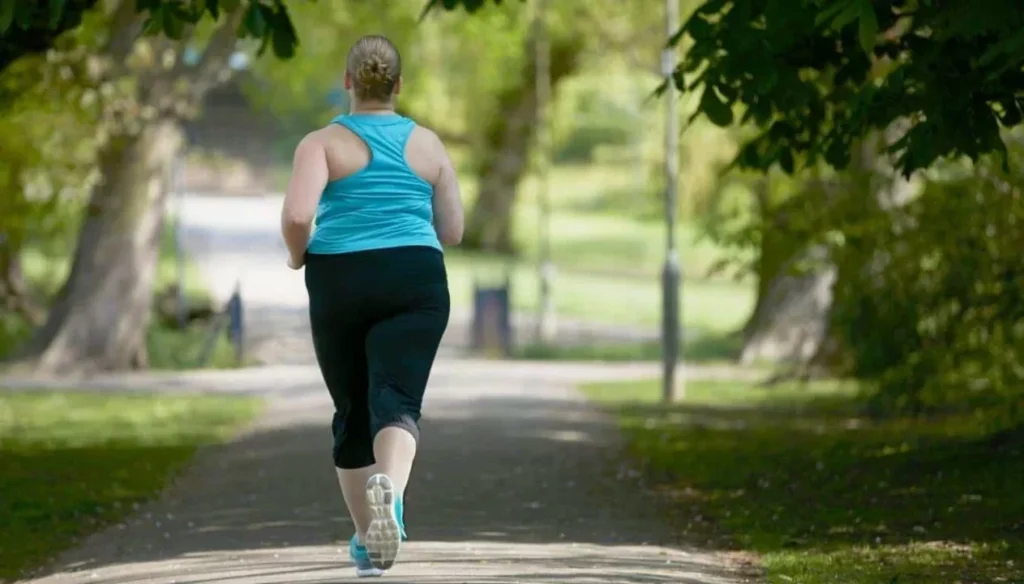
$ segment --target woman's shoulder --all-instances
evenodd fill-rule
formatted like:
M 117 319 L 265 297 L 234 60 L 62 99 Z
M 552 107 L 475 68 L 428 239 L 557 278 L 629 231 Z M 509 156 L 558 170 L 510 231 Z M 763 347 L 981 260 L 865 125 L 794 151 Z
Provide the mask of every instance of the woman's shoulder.
M 439 134 L 430 128 L 418 123 L 414 120 L 410 120 L 414 125 L 413 129 L 410 135 L 410 141 L 416 140 L 422 147 L 433 149 L 439 148 L 443 149 L 444 146 Z

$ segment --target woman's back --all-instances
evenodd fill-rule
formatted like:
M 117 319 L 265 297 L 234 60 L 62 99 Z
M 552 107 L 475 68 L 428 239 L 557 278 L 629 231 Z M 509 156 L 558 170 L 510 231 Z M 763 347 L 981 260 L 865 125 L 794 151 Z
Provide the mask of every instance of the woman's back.
M 310 241 L 309 252 L 317 254 L 332 254 L 407 246 L 425 246 L 441 249 L 441 244 L 435 231 L 432 204 L 434 189 L 431 180 L 438 172 L 437 162 L 424 145 L 424 132 L 410 119 L 392 113 L 346 115 L 335 118 L 331 125 L 317 133 L 324 144 L 330 179 L 324 190 L 317 209 L 316 228 Z

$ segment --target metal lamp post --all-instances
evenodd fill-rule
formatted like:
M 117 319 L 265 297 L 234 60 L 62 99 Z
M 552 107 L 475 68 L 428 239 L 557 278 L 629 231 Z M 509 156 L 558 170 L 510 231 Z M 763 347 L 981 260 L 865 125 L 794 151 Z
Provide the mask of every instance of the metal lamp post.
M 682 272 L 677 250 L 676 230 L 678 207 L 677 177 L 678 173 L 679 131 L 676 92 L 671 80 L 676 64 L 676 50 L 667 43 L 679 27 L 679 0 L 666 0 L 665 9 L 666 31 L 666 45 L 662 53 L 662 74 L 668 85 L 665 95 L 665 150 L 664 171 L 665 175 L 666 253 L 662 276 L 663 300 L 662 330 L 663 374 L 662 396 L 664 401 L 672 402 L 682 398 L 684 390 L 683 381 L 677 370 L 681 345 L 680 314 L 680 292 Z

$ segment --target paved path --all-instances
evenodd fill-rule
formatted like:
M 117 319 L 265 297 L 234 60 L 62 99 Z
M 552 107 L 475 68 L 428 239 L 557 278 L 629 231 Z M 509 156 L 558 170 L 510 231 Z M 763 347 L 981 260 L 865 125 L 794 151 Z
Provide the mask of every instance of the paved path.
M 749 581 L 724 569 L 724 559 L 679 546 L 655 499 L 643 490 L 635 472 L 620 462 L 619 435 L 613 423 L 585 404 L 571 386 L 578 380 L 627 378 L 650 373 L 639 368 L 545 365 L 444 359 L 434 371 L 425 411 L 422 448 L 406 504 L 411 541 L 385 581 L 407 583 L 548 583 L 571 584 L 639 583 L 712 584 Z M 169 391 L 247 392 L 267 396 L 271 408 L 266 418 L 230 445 L 206 450 L 188 474 L 175 484 L 162 500 L 142 508 L 131 521 L 95 536 L 62 558 L 34 584 L 203 584 L 335 583 L 354 580 L 343 545 L 352 530 L 334 481 L 329 456 L 329 402 L 316 371 L 308 365 L 120 379 L 93 378 L 93 385 Z

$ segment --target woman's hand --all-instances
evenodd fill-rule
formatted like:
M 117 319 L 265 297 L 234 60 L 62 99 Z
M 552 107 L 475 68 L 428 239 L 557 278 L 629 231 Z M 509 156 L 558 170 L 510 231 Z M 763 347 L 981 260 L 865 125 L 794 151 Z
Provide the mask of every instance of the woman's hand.
M 288 267 L 293 270 L 300 270 L 304 266 L 305 262 L 304 257 L 297 259 L 294 257 L 290 256 L 287 262 Z

